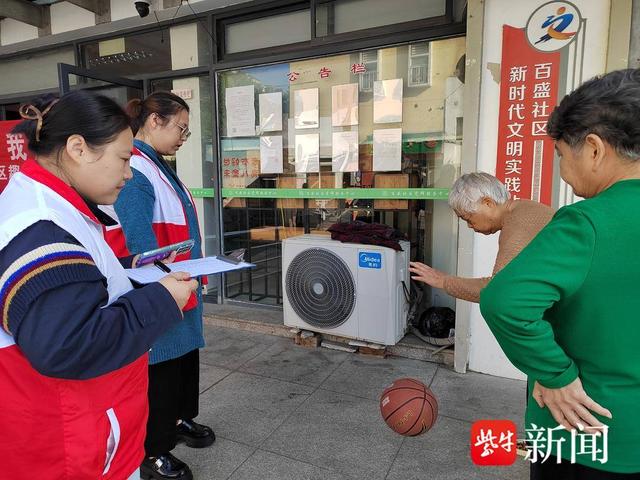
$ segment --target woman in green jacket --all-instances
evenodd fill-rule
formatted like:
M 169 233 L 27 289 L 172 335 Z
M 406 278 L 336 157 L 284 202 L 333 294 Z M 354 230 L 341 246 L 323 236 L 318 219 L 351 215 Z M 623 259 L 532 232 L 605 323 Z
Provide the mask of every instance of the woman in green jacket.
M 640 479 L 640 257 L 638 250 L 640 237 L 640 70 L 621 70 L 590 80 L 565 97 L 549 118 L 548 133 L 555 141 L 562 177 L 583 200 L 560 209 L 551 221 L 514 260 L 498 273 L 481 294 L 481 312 L 512 364 L 529 376 L 529 397 L 525 425 L 531 448 L 531 479 Z M 550 457 L 542 464 L 541 459 L 549 453 Z

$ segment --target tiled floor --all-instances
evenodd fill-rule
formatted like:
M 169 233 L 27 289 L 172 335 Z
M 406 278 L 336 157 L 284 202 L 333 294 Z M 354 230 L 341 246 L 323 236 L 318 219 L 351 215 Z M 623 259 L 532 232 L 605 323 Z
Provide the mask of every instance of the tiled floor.
M 207 346 L 201 353 L 201 393 L 199 421 L 213 427 L 218 437 L 214 445 L 204 450 L 192 450 L 180 444 L 173 453 L 189 464 L 197 480 L 302 480 L 369 479 L 373 480 L 444 479 L 460 480 L 491 479 L 528 479 L 528 467 L 521 458 L 511 467 L 482 468 L 474 466 L 469 457 L 469 434 L 472 420 L 506 418 L 522 425 L 525 383 L 472 373 L 461 375 L 435 364 L 399 358 L 383 359 L 325 349 L 309 349 L 297 346 L 290 339 L 206 325 Z M 440 415 L 432 430 L 418 437 L 402 437 L 391 431 L 380 417 L 378 400 L 382 390 L 399 376 L 417 378 L 430 385 L 438 399 Z

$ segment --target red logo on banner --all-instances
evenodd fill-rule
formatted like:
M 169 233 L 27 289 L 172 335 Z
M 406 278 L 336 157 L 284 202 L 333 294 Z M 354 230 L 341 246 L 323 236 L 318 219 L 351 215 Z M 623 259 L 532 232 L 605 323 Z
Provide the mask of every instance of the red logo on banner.
M 18 124 L 21 120 L 15 121 L 0 121 L 0 192 L 5 188 L 9 180 L 15 173 L 19 172 L 22 164 L 30 155 L 27 145 L 26 139 L 21 135 L 17 135 L 10 133 L 14 126 Z
M 503 44 L 501 72 L 498 149 L 497 155 L 496 176 L 504 182 L 513 199 L 531 199 L 550 205 L 551 201 L 554 149 L 553 141 L 546 133 L 546 123 L 557 102 L 560 59 L 560 52 L 547 53 L 536 50 L 528 43 L 524 30 L 503 25 Z
M 486 466 L 510 465 L 515 462 L 517 453 L 516 449 L 517 435 L 516 426 L 513 421 L 505 420 L 482 420 L 474 423 L 471 430 L 471 457 L 474 464 Z

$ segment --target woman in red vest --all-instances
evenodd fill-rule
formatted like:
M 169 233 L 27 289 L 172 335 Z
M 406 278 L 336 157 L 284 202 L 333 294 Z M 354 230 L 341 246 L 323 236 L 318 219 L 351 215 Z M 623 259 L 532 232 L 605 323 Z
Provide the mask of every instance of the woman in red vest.
M 134 178 L 128 182 L 114 206 L 120 225 L 109 229 L 107 236 L 110 244 L 119 257 L 133 252 L 146 251 L 190 239 L 194 240 L 194 246 L 189 253 L 178 256 L 178 260 L 201 257 L 201 240 L 194 202 L 188 190 L 165 160 L 163 156 L 173 156 L 189 137 L 189 108 L 184 100 L 168 92 L 156 92 L 142 100 L 132 100 L 128 106 L 135 134 L 133 155 L 130 160 Z M 145 445 L 146 457 L 140 470 L 144 478 L 190 480 L 193 476 L 188 466 L 170 453 L 179 440 L 194 448 L 208 447 L 215 439 L 214 430 L 193 420 L 198 415 L 199 385 L 199 351 L 204 345 L 201 293 L 199 289 L 183 308 L 184 320 L 158 339 L 151 348 L 149 360 L 149 417 Z
M 62 480 L 139 479 L 138 468 L 142 460 L 147 410 L 147 350 L 159 336 L 182 320 L 181 309 L 198 283 L 178 273 L 134 290 L 123 268 L 131 266 L 132 256 L 118 261 L 103 239 L 104 225 L 112 222 L 95 204 L 113 204 L 131 173 L 129 162 L 133 135 L 126 114 L 112 99 L 78 90 L 57 100 L 50 97 L 39 99 L 20 109 L 25 119 L 13 132 L 24 134 L 35 157 L 26 161 L 0 196 L 0 301 L 3 327 L 0 331 L 0 390 L 4 399 L 0 411 L 0 449 L 2 478 Z

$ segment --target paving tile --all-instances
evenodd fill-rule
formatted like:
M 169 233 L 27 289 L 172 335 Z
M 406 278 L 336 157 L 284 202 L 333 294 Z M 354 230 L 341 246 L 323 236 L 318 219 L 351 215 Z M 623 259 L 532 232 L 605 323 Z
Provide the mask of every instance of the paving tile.
M 313 391 L 311 387 L 238 372 L 234 372 L 205 392 L 200 397 L 200 422 L 209 425 L 222 437 L 256 447 L 275 430 L 300 403 L 307 399 Z
M 365 397 L 378 401 L 385 388 L 398 378 L 407 377 L 415 378 L 429 385 L 437 369 L 436 364 L 401 358 L 378 358 L 361 355 L 352 355 L 320 386 L 323 389 Z
M 257 308 L 228 304 L 210 304 L 204 303 L 204 313 L 212 316 L 233 319 L 239 319 L 247 321 L 259 322 L 263 324 L 276 324 L 283 325 L 283 311 L 280 309 L 271 309 Z
M 257 450 L 254 454 L 233 473 L 229 480 L 342 480 L 346 478 L 334 472 L 292 459 L 261 450 Z
M 221 380 L 227 376 L 232 372 L 231 370 L 209 365 L 205 364 L 200 364 L 200 369 L 199 392 L 202 393 Z
M 440 414 L 472 422 L 483 419 L 508 419 L 514 421 L 518 427 L 519 431 L 523 432 L 526 382 L 474 373 L 459 374 L 445 368 L 440 367 L 431 385 L 432 390 L 437 398 Z
M 206 326 L 205 335 L 207 342 L 207 346 L 200 351 L 200 362 L 207 364 L 234 370 L 255 357 L 275 343 L 284 339 L 278 337 L 217 327 Z
M 206 340 L 207 346 L 205 349 L 213 344 L 216 340 L 223 339 L 228 339 L 245 340 L 249 339 L 256 343 L 271 344 L 284 338 L 263 333 L 224 327 L 208 325 L 204 324 L 204 335 Z
M 212 446 L 202 449 L 196 449 L 190 448 L 183 444 L 177 446 L 172 452 L 176 457 L 187 463 L 192 471 L 196 480 L 223 480 L 228 478 L 255 450 L 255 448 L 226 439 L 218 436 Z M 200 416 L 197 420 L 201 420 Z
M 494 479 L 524 480 L 528 479 L 528 470 L 529 466 L 520 456 L 512 466 L 504 467 L 480 467 L 473 464 L 470 458 L 470 434 L 471 424 L 467 422 L 440 416 L 431 430 L 417 437 L 406 437 L 401 449 L 394 462 L 385 480 L 463 480 L 470 479 L 477 480 Z
M 316 386 L 320 384 L 343 362 L 353 354 L 321 348 L 307 348 L 295 345 L 292 339 L 286 339 L 285 341 L 276 343 L 241 367 L 241 371 L 307 385 Z
M 292 340 L 256 333 L 205 325 L 208 346 L 201 351 L 201 382 L 200 415 L 197 420 L 213 427 L 219 439 L 211 448 L 197 450 L 180 445 L 173 452 L 190 465 L 198 480 L 241 479 L 271 480 L 306 479 L 314 480 L 375 479 L 514 480 L 528 478 L 528 465 L 519 457 L 514 467 L 483 468 L 474 466 L 469 459 L 469 433 L 473 420 L 506 418 L 516 421 L 521 431 L 524 412 L 525 382 L 499 378 L 475 373 L 457 374 L 443 366 L 402 358 L 383 359 L 322 349 L 314 350 L 295 346 Z M 395 435 L 380 418 L 378 402 L 382 390 L 400 376 L 417 378 L 430 385 L 439 400 L 440 417 L 431 431 L 419 437 L 406 438 Z
M 402 438 L 390 430 L 380 417 L 378 401 L 322 390 L 318 390 L 289 417 L 264 443 L 261 448 L 282 455 L 334 471 L 350 478 L 369 479 L 383 479 L 401 445 Z

